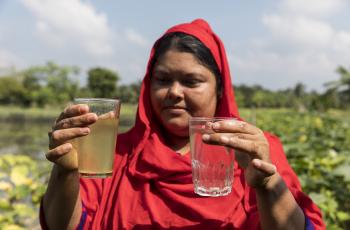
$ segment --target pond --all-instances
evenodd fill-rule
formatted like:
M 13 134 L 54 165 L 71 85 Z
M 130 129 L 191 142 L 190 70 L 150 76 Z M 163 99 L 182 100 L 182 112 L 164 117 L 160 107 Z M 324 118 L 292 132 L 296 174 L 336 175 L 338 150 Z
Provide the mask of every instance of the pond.
M 0 154 L 9 154 L 7 153 L 22 155 L 24 154 L 38 160 L 43 160 L 48 149 L 48 136 L 47 134 L 51 129 L 54 119 L 45 119 L 41 120 L 35 119 L 30 120 L 26 119 L 13 119 L 15 120 L 0 121 Z M 133 123 L 133 119 L 124 118 L 120 120 L 119 132 L 125 132 L 131 127 Z

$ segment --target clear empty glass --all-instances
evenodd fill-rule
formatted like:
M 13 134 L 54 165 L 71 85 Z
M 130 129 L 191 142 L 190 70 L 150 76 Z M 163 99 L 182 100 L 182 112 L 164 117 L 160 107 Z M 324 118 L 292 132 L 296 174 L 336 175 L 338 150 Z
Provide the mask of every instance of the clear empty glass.
M 202 140 L 202 135 L 206 133 L 210 134 L 214 132 L 209 124 L 222 120 L 237 120 L 234 118 L 215 118 L 193 117 L 189 121 L 190 143 L 192 166 L 192 174 L 195 194 L 196 193 L 203 196 L 223 196 L 229 194 L 232 189 L 232 185 L 234 177 L 234 149 L 223 146 L 206 144 Z

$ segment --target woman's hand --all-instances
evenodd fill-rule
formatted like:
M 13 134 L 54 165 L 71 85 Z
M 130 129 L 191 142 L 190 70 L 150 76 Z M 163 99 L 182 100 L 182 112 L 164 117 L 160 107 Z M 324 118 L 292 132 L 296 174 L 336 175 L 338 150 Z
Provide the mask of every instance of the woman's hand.
M 256 188 L 265 187 L 271 178 L 276 172 L 276 167 L 270 162 L 269 144 L 262 131 L 258 128 L 246 122 L 233 120 L 226 120 L 220 121 L 211 124 L 212 130 L 215 132 L 211 134 L 203 134 L 203 141 L 210 144 L 223 145 L 234 149 L 237 162 L 245 171 L 245 178 L 249 186 Z
M 67 171 L 76 170 L 78 166 L 76 152 L 72 146 L 72 142 L 74 138 L 85 136 L 89 134 L 90 130 L 88 126 L 92 124 L 97 121 L 97 115 L 93 113 L 89 113 L 89 107 L 86 105 L 80 104 L 78 105 L 71 105 L 65 108 L 63 112 L 60 114 L 52 128 L 52 131 L 48 133 L 49 139 L 49 150 L 46 155 L 46 158 L 50 161 L 60 166 L 60 168 Z

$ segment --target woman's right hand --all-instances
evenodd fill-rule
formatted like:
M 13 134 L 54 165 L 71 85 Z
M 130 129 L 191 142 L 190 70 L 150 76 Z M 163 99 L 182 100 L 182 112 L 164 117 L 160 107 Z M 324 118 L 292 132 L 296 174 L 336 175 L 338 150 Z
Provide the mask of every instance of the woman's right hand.
M 90 133 L 90 129 L 88 126 L 96 122 L 98 118 L 96 114 L 92 113 L 89 113 L 89 107 L 84 104 L 78 104 L 76 105 L 71 105 L 65 108 L 63 112 L 60 114 L 52 128 L 52 131 L 48 133 L 49 139 L 49 150 L 46 154 L 46 158 L 57 165 L 60 166 L 61 170 L 68 171 L 77 170 L 78 166 L 77 159 L 77 154 L 75 150 L 72 145 L 72 142 L 74 138 L 85 136 Z

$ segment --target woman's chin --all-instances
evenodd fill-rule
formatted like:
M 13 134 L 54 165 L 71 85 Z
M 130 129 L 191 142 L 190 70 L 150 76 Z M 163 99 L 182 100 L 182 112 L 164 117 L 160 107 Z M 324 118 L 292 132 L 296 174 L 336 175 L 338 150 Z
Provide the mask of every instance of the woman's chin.
M 189 135 L 188 121 L 186 124 L 182 124 L 169 122 L 165 125 L 166 131 L 174 135 L 181 137 L 188 137 Z

